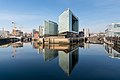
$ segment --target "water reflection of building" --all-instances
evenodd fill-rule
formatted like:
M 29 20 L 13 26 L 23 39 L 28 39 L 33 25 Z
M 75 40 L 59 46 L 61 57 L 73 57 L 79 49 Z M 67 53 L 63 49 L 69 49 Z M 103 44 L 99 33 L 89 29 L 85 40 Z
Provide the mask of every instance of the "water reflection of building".
M 15 49 L 23 47 L 23 42 L 19 41 L 19 42 L 12 43 L 11 45 L 13 49 L 13 52 L 12 57 L 15 57 L 17 52 L 17 50 Z
M 18 49 L 22 48 L 24 44 L 27 44 L 32 42 L 26 42 L 24 43 L 20 41 L 17 42 L 11 43 L 9 43 L 4 45 L 0 45 L 0 48 L 6 48 L 11 47 L 12 49 L 12 57 L 15 57 L 16 56 L 18 52 L 17 49 Z
M 0 48 L 6 48 L 10 46 L 13 46 L 11 47 L 16 48 L 23 47 L 23 43 L 20 41 L 18 42 L 5 44 L 0 46 Z
M 105 49 L 110 57 L 112 58 L 116 58 L 120 59 L 120 49 L 119 49 L 116 47 L 112 45 L 109 45 L 105 44 Z
M 45 61 L 48 61 L 53 59 L 57 57 L 58 55 L 58 51 L 56 50 L 52 50 L 45 48 L 47 49 L 43 49 L 43 54 L 44 52 L 43 56 Z
M 6 48 L 10 46 L 10 44 L 3 44 L 5 45 L 0 45 L 0 48 Z
M 79 55 L 78 54 L 78 50 L 79 52 L 78 48 L 76 49 L 75 49 L 69 52 L 70 53 L 66 53 L 63 51 L 59 51 L 59 65 L 66 74 L 67 72 L 68 77 L 69 76 L 76 64 L 77 64 Z
M 67 53 L 73 50 L 74 50 L 74 49 L 79 47 L 79 45 L 75 44 L 77 45 L 66 45 L 54 44 L 45 45 L 41 44 L 40 46 L 38 45 L 40 49 L 47 49 L 45 48 L 52 50 L 63 51 Z
M 23 42 L 19 41 L 20 42 L 12 43 L 12 47 L 17 48 L 23 47 Z
M 52 60 L 58 56 L 59 58 L 59 65 L 63 70 L 66 74 L 67 72 L 67 75 L 71 75 L 70 74 L 77 63 L 78 61 L 78 56 L 79 58 L 78 53 L 79 49 L 78 51 L 79 45 L 65 45 L 55 44 L 45 45 L 41 44 L 38 49 L 39 51 L 39 52 L 43 53 L 43 56 L 45 61 L 49 61 Z M 34 46 L 35 48 L 35 45 Z
M 33 42 L 33 48 L 38 49 L 39 47 L 39 46 L 37 42 Z
M 90 44 L 88 43 L 84 43 L 84 48 L 90 48 Z
M 40 45 L 34 42 L 32 43 L 34 43 L 33 47 L 36 49 L 38 49 L 39 53 L 42 53 L 43 55 L 44 60 L 46 61 L 50 61 L 54 59 L 58 56 L 59 60 L 59 65 L 64 72 L 69 76 L 74 68 L 78 62 L 79 56 L 79 47 L 81 47 L 86 48 L 85 43 L 83 43 L 72 45 L 68 45 L 54 44 L 40 44 Z M 87 44 L 86 44 L 87 46 L 89 45 Z

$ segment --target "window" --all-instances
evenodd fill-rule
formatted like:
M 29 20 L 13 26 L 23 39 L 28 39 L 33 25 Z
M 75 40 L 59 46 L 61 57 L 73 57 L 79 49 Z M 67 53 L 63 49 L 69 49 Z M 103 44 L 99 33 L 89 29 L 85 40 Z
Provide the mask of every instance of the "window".
M 114 28 L 116 28 L 120 27 L 120 24 L 116 24 L 115 23 Z

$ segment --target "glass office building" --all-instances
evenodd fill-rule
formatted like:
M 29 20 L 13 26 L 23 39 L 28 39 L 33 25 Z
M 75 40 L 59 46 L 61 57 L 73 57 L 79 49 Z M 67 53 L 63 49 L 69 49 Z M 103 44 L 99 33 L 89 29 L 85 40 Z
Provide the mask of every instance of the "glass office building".
M 65 10 L 59 17 L 59 30 L 58 28 L 59 32 L 59 33 L 66 32 L 76 32 L 74 33 L 78 32 L 79 28 L 79 23 L 78 19 L 72 12 L 69 8 Z
M 43 30 L 44 34 L 45 35 L 57 35 L 58 33 L 58 24 L 52 21 L 44 21 L 44 32 Z

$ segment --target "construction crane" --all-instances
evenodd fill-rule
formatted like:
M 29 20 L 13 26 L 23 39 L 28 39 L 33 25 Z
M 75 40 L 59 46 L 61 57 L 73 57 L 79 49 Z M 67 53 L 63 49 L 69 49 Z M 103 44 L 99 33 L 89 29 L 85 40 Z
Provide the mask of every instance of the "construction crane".
M 16 29 L 16 26 L 14 22 L 12 22 L 13 26 L 13 29 Z
M 16 30 L 19 30 L 21 31 L 21 28 L 24 28 L 20 26 L 22 25 L 19 25 L 14 22 L 12 22 L 13 26 L 13 29 L 12 34 L 15 36 L 17 34 Z M 19 28 L 20 29 L 18 29 L 18 28 Z
M 12 34 L 15 35 L 16 35 L 16 26 L 14 22 L 12 22 L 13 26 L 13 29 Z
M 20 28 L 24 28 L 20 26 L 22 25 L 17 24 L 14 22 L 12 22 L 13 26 L 13 29 L 17 30 L 15 29 L 19 28 L 20 31 L 22 29 Z

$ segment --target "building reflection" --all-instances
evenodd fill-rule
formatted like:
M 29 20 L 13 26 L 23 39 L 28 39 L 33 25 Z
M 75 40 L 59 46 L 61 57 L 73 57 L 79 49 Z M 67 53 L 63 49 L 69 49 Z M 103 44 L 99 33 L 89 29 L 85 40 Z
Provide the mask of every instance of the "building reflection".
M 46 45 L 43 44 L 39 45 L 35 42 L 33 42 L 33 47 L 36 49 L 38 49 L 38 53 L 44 54 L 43 55 L 43 57 L 45 61 L 50 61 L 56 58 L 57 56 L 59 59 L 59 65 L 62 70 L 69 76 L 77 63 L 78 63 L 79 55 L 79 46 L 80 46 L 84 48 L 84 44 L 80 44 L 76 45 L 77 44 L 73 45 L 67 45 L 53 44 L 44 44 Z
M 10 46 L 10 44 L 3 44 L 5 45 L 0 45 L 0 48 L 6 48 Z
M 17 54 L 17 49 L 19 49 L 23 47 L 23 45 L 28 44 L 28 43 L 33 44 L 29 41 L 24 41 L 26 42 L 19 41 L 18 42 L 12 43 L 10 43 L 10 45 L 12 48 L 12 57 L 15 57 Z
M 90 48 L 90 43 L 84 43 L 84 48 L 87 49 L 85 48 Z
M 11 45 L 13 49 L 13 52 L 12 57 L 15 57 L 17 52 L 17 48 L 19 48 L 23 47 L 23 42 L 19 41 L 19 42 L 12 43 Z
M 14 48 L 18 48 L 23 47 L 23 42 L 19 41 L 19 42 L 12 43 L 11 46 Z
M 33 42 L 33 48 L 38 49 L 39 47 L 39 46 L 37 42 Z
M 0 48 L 6 48 L 10 46 L 15 47 L 13 48 L 18 48 L 23 47 L 23 42 L 19 41 L 20 42 L 11 43 L 5 44 L 0 46 Z
M 67 53 L 63 51 L 59 51 L 59 65 L 64 72 L 69 76 L 76 64 L 77 64 L 79 56 L 78 52 L 79 52 L 78 48 L 75 49 Z
M 44 52 L 43 56 L 45 61 L 49 61 L 57 57 L 58 55 L 58 51 L 56 50 L 52 50 L 45 48 L 47 49 L 43 49 L 43 54 Z
M 12 57 L 15 57 L 17 52 L 17 50 L 15 49 L 23 47 L 23 42 L 19 41 L 17 42 L 5 44 L 0 46 L 0 48 L 8 48 L 10 45 L 12 48 Z
M 104 44 L 105 49 L 110 57 L 113 58 L 115 58 L 120 59 L 120 48 L 118 47 L 117 46 Z

